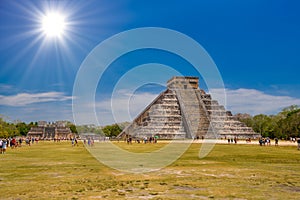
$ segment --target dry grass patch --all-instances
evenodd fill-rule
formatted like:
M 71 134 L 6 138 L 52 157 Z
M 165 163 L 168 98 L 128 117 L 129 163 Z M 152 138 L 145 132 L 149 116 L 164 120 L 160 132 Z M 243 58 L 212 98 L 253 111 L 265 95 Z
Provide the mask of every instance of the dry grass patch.
M 130 174 L 111 169 L 100 163 L 89 154 L 82 144 L 77 147 L 72 147 L 70 142 L 41 142 L 30 147 L 26 146 L 18 149 L 8 150 L 6 155 L 0 155 L 0 193 L 2 199 L 212 199 L 297 199 L 300 194 L 300 152 L 294 147 L 262 147 L 254 145 L 216 145 L 212 152 L 202 160 L 197 157 L 201 144 L 193 144 L 183 156 L 171 165 L 159 171 L 142 174 Z M 156 151 L 166 144 L 128 144 L 121 142 L 116 145 L 133 152 L 139 152 Z

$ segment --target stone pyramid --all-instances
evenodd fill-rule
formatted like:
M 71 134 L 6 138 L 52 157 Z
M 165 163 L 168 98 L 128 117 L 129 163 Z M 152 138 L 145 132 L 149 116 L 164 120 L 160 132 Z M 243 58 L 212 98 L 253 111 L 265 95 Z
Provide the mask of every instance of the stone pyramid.
M 160 94 L 134 119 L 132 123 L 123 130 L 118 137 L 131 137 L 135 138 L 154 137 L 158 137 L 162 139 L 211 138 L 256 138 L 261 136 L 254 132 L 252 128 L 248 127 L 243 123 L 237 120 L 235 120 L 230 111 L 226 111 L 223 105 L 219 105 L 217 101 L 212 99 L 210 94 L 205 93 L 204 90 L 199 89 L 199 77 L 174 77 L 167 82 L 167 89 Z

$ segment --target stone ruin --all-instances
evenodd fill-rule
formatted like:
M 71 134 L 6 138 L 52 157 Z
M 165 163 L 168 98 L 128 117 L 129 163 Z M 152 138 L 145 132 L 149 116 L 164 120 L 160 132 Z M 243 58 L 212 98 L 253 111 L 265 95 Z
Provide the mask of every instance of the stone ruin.
M 53 138 L 60 139 L 68 139 L 73 137 L 73 133 L 71 132 L 70 128 L 66 126 L 65 122 L 61 121 L 58 121 L 54 123 L 48 123 L 45 121 L 39 121 L 37 126 L 31 127 L 30 131 L 28 132 L 27 137 L 31 137 L 43 139 L 55 139 Z
M 161 139 L 183 139 L 210 138 L 214 139 L 237 138 L 244 139 L 261 137 L 259 134 L 254 132 L 252 128 L 246 126 L 244 123 L 237 120 L 233 117 L 230 111 L 226 111 L 223 105 L 219 105 L 218 101 L 212 99 L 210 94 L 205 93 L 205 91 L 199 88 L 199 77 L 174 77 L 167 82 L 167 89 L 160 94 L 134 119 L 132 123 L 121 132 L 118 137 L 131 137 L 135 138 L 154 137 L 158 137 Z

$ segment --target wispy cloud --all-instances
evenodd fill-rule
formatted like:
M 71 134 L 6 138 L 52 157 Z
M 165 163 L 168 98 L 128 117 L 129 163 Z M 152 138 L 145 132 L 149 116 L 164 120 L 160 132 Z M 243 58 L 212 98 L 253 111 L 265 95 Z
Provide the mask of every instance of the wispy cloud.
M 234 113 L 248 113 L 253 115 L 260 114 L 275 114 L 280 111 L 284 108 L 293 105 L 300 105 L 300 99 L 287 96 L 280 96 L 268 94 L 262 91 L 254 89 L 249 89 L 242 88 L 238 89 L 225 89 L 227 99 L 227 103 L 226 107 Z M 223 89 L 214 89 L 210 91 L 214 94 L 213 98 L 219 100 L 223 98 L 222 95 Z
M 21 93 L 9 96 L 0 95 L 1 112 L 6 115 L 12 117 L 12 119 L 20 119 L 26 121 L 32 121 L 45 120 L 54 121 L 57 119 L 65 119 L 72 120 L 72 108 L 70 100 L 73 98 L 60 92 L 47 92 L 43 93 Z M 131 121 L 141 112 L 157 97 L 158 93 L 144 92 L 135 93 L 130 90 L 117 90 L 111 99 L 102 99 L 95 102 L 96 113 L 90 111 L 94 104 L 89 103 L 80 105 L 80 114 L 75 123 L 82 124 L 98 124 L 103 125 L 112 124 L 118 122 Z M 241 88 L 239 89 L 226 89 L 227 103 L 226 108 L 234 113 L 247 113 L 254 115 L 262 113 L 265 114 L 275 114 L 285 107 L 295 104 L 300 106 L 300 99 L 295 98 L 283 95 L 271 95 L 255 89 L 247 89 Z M 220 89 L 214 89 L 210 91 L 213 95 L 213 99 L 223 102 L 225 102 L 220 100 L 224 97 L 224 90 Z M 94 120 L 95 113 L 98 119 Z M 46 103 L 46 105 L 38 103 Z
M 9 95 L 13 94 L 18 93 L 18 89 L 12 85 L 6 84 L 4 84 L 0 83 L 0 94 L 5 95 Z
M 149 105 L 158 94 L 149 92 L 140 92 L 136 93 L 132 90 L 126 89 L 121 89 L 114 91 L 113 97 L 97 100 L 94 102 L 85 102 L 84 100 L 79 102 L 75 101 L 75 102 L 80 104 L 76 106 L 73 105 L 74 111 L 73 115 L 75 119 L 76 124 L 94 124 L 105 125 L 110 124 L 127 121 L 132 121 L 139 113 L 143 111 L 147 105 Z M 95 118 L 97 115 L 97 119 Z
M 0 91 L 3 91 L 10 90 L 14 87 L 12 85 L 4 84 L 0 84 Z
M 0 105 L 5 106 L 17 106 L 17 107 L 21 106 L 25 106 L 30 104 L 46 102 L 63 101 L 69 100 L 73 98 L 71 96 L 67 96 L 63 93 L 59 92 L 45 92 L 43 93 L 19 93 L 15 95 L 11 95 L 7 96 L 3 95 L 0 95 Z
M 95 106 L 96 106 L 97 114 L 104 125 L 105 124 L 114 123 L 118 122 L 131 121 L 141 112 L 145 109 L 145 107 L 151 103 L 158 94 L 146 92 L 142 92 L 134 94 L 128 90 L 118 90 L 111 100 L 109 99 L 97 102 Z M 107 118 L 103 118 L 104 115 Z
M 226 97 L 226 108 L 234 113 L 248 113 L 252 115 L 263 114 L 276 114 L 284 108 L 295 104 L 300 106 L 300 99 L 295 98 L 288 96 L 281 96 L 271 95 L 259 90 L 253 89 L 247 89 L 242 88 L 238 89 L 225 89 Z M 131 121 L 141 112 L 157 97 L 158 93 L 151 93 L 145 92 L 133 94 L 127 90 L 118 90 L 112 99 L 108 99 L 97 102 L 95 106 L 96 108 L 96 113 L 98 117 L 100 124 L 110 124 L 118 122 Z M 224 89 L 214 89 L 210 91 L 213 95 L 213 99 L 218 100 L 220 104 L 220 102 L 224 102 Z M 89 119 L 86 116 L 85 119 Z

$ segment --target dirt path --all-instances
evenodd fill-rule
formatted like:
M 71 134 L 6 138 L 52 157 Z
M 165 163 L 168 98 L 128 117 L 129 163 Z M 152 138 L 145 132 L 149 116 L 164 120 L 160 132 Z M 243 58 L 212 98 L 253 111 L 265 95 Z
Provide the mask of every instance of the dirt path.
M 204 140 L 201 139 L 197 140 L 193 140 L 195 141 L 187 140 L 177 140 L 172 142 L 183 143 L 190 143 L 188 142 L 197 143 L 207 143 L 224 144 L 229 144 L 228 141 L 229 140 L 220 140 L 208 139 Z M 278 144 L 280 145 L 278 146 L 293 146 L 297 147 L 297 142 L 286 141 L 284 140 L 279 140 Z M 259 144 L 258 140 L 253 140 L 250 142 L 246 142 L 246 140 L 239 140 L 238 139 L 237 144 L 257 145 L 259 145 Z M 163 143 L 167 143 L 171 141 L 169 140 L 159 140 L 158 142 Z M 273 140 L 271 140 L 271 146 L 273 146 L 275 145 L 275 141 Z M 234 145 L 234 143 L 230 143 L 230 145 Z

